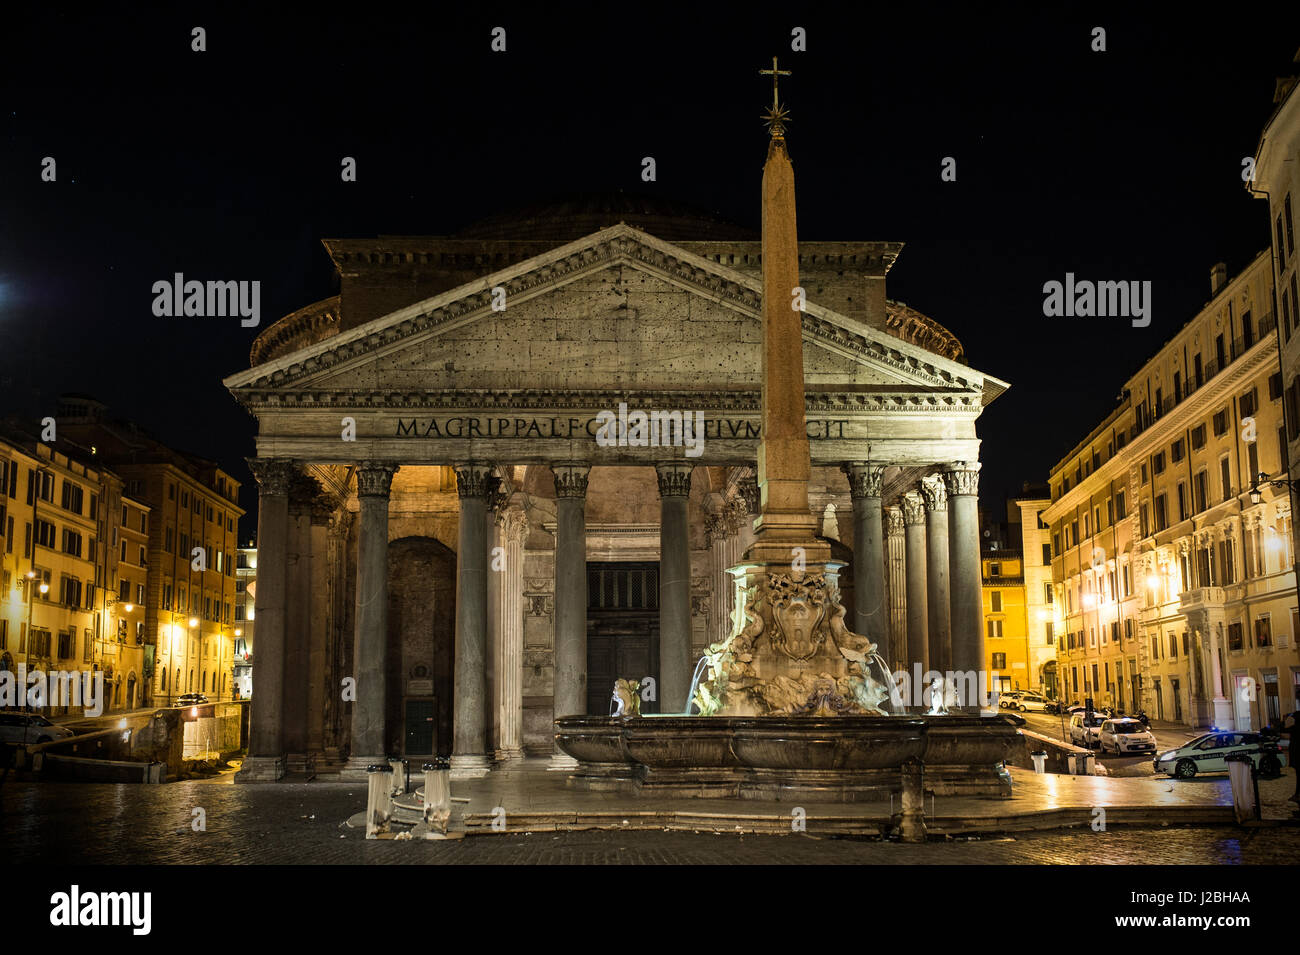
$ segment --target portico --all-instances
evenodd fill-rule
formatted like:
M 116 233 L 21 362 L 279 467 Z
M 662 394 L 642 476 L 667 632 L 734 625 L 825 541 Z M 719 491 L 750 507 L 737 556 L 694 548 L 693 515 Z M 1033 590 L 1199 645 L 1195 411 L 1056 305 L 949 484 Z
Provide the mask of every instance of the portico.
M 643 697 L 661 713 L 684 710 L 694 664 L 704 647 L 730 630 L 734 598 L 725 571 L 751 543 L 758 504 L 754 476 L 761 424 L 759 381 L 760 281 L 747 254 L 684 247 L 619 223 L 345 329 L 348 293 L 270 326 L 254 346 L 253 367 L 225 381 L 258 422 L 259 541 L 258 636 L 249 778 L 275 778 L 300 745 L 361 771 L 390 753 L 451 755 L 454 776 L 476 776 L 520 754 L 551 755 L 557 769 L 572 761 L 553 747 L 551 718 L 582 712 L 613 689 L 589 687 L 588 616 L 594 606 L 624 608 L 653 626 L 613 637 L 617 676 L 643 682 Z M 898 244 L 843 243 L 868 272 L 865 297 L 883 312 L 875 322 L 808 300 L 803 316 L 806 432 L 811 455 L 809 520 L 846 569 L 843 587 L 851 621 L 897 669 L 978 666 L 983 657 L 976 504 L 979 444 L 974 425 L 985 404 L 1007 387 L 931 347 L 946 334 L 922 315 L 883 298 L 883 273 Z M 631 412 L 678 411 L 702 421 L 698 444 L 597 441 L 598 430 L 623 405 Z M 904 594 L 898 592 L 890 508 L 904 512 Z M 309 478 L 316 512 L 291 508 L 289 488 Z M 342 596 L 319 621 L 301 591 Z M 493 310 L 493 288 L 505 289 L 506 311 Z M 903 634 L 893 609 L 906 606 Z

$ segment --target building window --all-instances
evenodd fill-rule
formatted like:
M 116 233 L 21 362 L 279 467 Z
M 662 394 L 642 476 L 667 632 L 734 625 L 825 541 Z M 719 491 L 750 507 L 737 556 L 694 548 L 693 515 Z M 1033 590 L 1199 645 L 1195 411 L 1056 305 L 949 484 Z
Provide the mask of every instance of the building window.
M 987 625 L 987 636 L 991 639 L 1001 638 L 1003 634 L 1002 631 L 1002 620 L 990 619 L 986 621 Z
M 1184 442 L 1181 438 L 1172 443 L 1170 455 L 1171 461 L 1176 463 L 1182 460 L 1184 456 Z
M 1186 485 L 1180 482 L 1177 487 L 1179 522 L 1187 520 L 1190 515 L 1189 513 L 1186 489 Z
M 1157 532 L 1165 530 L 1168 527 L 1166 501 L 1166 496 L 1163 494 L 1156 496 L 1155 503 L 1155 528 Z
M 992 654 L 992 669 L 997 670 L 1002 670 L 1006 668 L 1006 656 L 1005 652 L 996 652 Z
M 1254 633 L 1256 646 L 1263 648 L 1272 646 L 1271 627 L 1271 614 L 1262 614 L 1254 620 Z
M 1224 456 L 1220 461 L 1220 472 L 1222 491 L 1222 500 L 1225 502 L 1232 498 L 1232 489 L 1230 469 L 1230 460 L 1228 456 Z
M 1239 651 L 1243 649 L 1242 627 L 1240 623 L 1231 623 L 1228 627 L 1228 649 L 1231 651 Z
M 1191 446 L 1194 451 L 1204 446 L 1206 439 L 1206 432 L 1205 425 L 1201 424 L 1191 430 Z
M 1045 567 L 1051 564 L 1051 545 L 1045 542 L 1042 546 L 1042 562 Z
M 1227 430 L 1227 410 L 1223 409 L 1213 415 L 1212 423 L 1215 436 L 1222 436 Z
M 1045 623 L 1046 639 L 1046 644 L 1050 646 L 1054 645 L 1054 621 L 1048 621 Z
M 1240 399 L 1240 414 L 1241 418 L 1249 417 L 1254 415 L 1258 409 L 1257 396 L 1257 389 L 1252 387 L 1248 392 L 1243 393 Z
M 1206 510 L 1208 506 L 1208 475 L 1205 470 L 1201 470 L 1195 475 L 1193 488 L 1195 512 L 1200 513 Z
M 991 611 L 997 613 L 1002 611 L 1002 603 L 1001 594 L 998 590 L 991 593 Z
M 1152 468 L 1154 474 L 1158 475 L 1163 473 L 1165 469 L 1165 456 L 1163 451 L 1156 453 L 1153 457 Z
M 1054 596 L 1053 584 L 1050 581 L 1043 584 L 1044 590 L 1044 602 L 1049 605 L 1053 604 Z

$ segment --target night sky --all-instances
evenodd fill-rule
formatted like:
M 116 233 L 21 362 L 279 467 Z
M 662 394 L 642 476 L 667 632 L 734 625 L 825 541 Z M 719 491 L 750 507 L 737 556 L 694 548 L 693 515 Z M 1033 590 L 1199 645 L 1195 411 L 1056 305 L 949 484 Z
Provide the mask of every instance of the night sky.
M 1299 70 L 1300 17 L 1206 16 L 1170 5 L 1167 17 L 1095 5 L 987 13 L 927 7 L 813 14 L 635 3 L 560 13 L 550 5 L 473 7 L 473 15 L 395 14 L 396 4 L 351 5 L 337 17 L 201 7 L 182 13 L 6 13 L 0 47 L 0 411 L 40 420 L 65 390 L 92 393 L 173 446 L 215 459 L 246 483 L 242 504 L 252 512 L 257 497 L 243 458 L 253 452 L 253 422 L 219 382 L 247 365 L 251 339 L 280 315 L 338 291 L 320 238 L 447 234 L 481 217 L 558 195 L 622 189 L 693 203 L 756 229 L 770 81 L 757 74 L 777 54 L 794 75 L 783 82 L 802 239 L 904 240 L 887 289 L 957 334 L 972 365 L 1013 385 L 981 418 L 984 504 L 1037 481 L 1112 408 L 1123 382 L 1208 300 L 1210 265 L 1222 259 L 1234 275 L 1268 244 L 1268 208 L 1242 188 L 1241 159 L 1254 153 L 1278 76 Z M 1088 278 L 1153 282 L 1152 325 L 1135 330 L 1126 319 L 1045 319 L 1042 284 L 1070 272 Z M 153 317 L 151 284 L 178 271 L 192 278 L 262 281 L 262 327 L 245 329 L 234 319 Z M 340 182 L 341 157 L 357 157 L 359 182 Z M 192 27 L 207 28 L 207 53 L 190 51 Z M 658 181 L 641 182 L 641 157 L 656 157 Z M 957 158 L 957 182 L 940 182 L 942 157 Z M 806 28 L 808 52 L 790 52 L 790 30 Z M 42 157 L 56 157 L 58 182 L 40 181 Z M 1092 27 L 1107 28 L 1107 52 L 1090 51 Z M 490 31 L 507 28 L 507 53 L 490 51 Z

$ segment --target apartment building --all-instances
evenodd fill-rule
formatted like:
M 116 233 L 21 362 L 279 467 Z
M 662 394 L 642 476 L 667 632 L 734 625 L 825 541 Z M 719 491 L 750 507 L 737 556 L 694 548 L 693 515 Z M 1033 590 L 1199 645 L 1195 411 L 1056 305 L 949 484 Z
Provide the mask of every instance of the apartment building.
M 1283 469 L 1287 445 L 1272 289 L 1271 254 L 1265 251 L 1231 281 L 1221 264 L 1212 270 L 1210 302 L 1127 381 L 1118 407 L 1050 470 L 1050 503 L 1042 515 L 1050 530 L 1059 676 L 1065 700 L 1093 702 L 1192 726 L 1258 728 L 1297 706 L 1300 665 L 1292 515 L 1287 489 L 1258 480 Z

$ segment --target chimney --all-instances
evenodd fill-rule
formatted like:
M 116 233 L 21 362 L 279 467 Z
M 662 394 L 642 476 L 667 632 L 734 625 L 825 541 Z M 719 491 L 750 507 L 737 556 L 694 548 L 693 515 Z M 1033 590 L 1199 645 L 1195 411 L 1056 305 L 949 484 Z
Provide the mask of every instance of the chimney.
M 1220 289 L 1227 283 L 1227 268 L 1226 263 L 1221 262 L 1216 264 L 1212 267 L 1211 274 L 1211 292 L 1212 296 L 1217 294 Z

